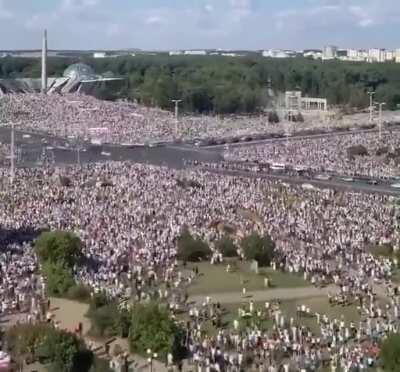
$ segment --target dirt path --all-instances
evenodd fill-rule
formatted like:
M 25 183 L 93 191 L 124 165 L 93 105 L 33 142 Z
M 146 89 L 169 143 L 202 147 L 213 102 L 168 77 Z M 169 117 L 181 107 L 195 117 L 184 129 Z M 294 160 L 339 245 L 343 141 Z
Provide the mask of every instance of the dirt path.
M 252 300 L 256 302 L 261 302 L 275 299 L 286 300 L 326 296 L 330 293 L 338 293 L 338 286 L 329 286 L 324 288 L 307 287 L 291 288 L 284 288 L 260 290 L 252 291 L 248 291 L 245 296 L 240 292 L 210 294 L 204 295 L 197 295 L 189 297 L 189 301 L 200 303 L 204 302 L 206 296 L 210 297 L 212 301 L 217 301 L 222 304 L 233 304 Z

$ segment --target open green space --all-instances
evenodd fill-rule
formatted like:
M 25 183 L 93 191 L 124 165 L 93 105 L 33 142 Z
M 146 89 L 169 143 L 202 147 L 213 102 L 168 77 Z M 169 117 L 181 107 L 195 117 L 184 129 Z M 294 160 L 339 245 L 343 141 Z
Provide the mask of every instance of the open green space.
M 269 277 L 269 288 L 293 288 L 310 286 L 310 284 L 299 275 L 286 273 L 269 269 L 260 269 L 259 275 L 245 268 L 246 264 L 238 264 L 236 269 L 231 272 L 226 272 L 226 265 L 213 265 L 203 262 L 195 265 L 187 265 L 188 268 L 198 267 L 199 271 L 199 276 L 195 278 L 188 290 L 189 295 L 195 295 L 221 293 L 234 292 L 241 292 L 244 286 L 247 291 L 261 290 L 266 289 L 264 283 L 264 278 Z
M 314 298 L 282 301 L 279 307 L 286 319 L 294 318 L 295 323 L 303 325 L 311 329 L 317 336 L 320 332 L 316 317 L 312 316 L 302 316 L 298 317 L 296 313 L 297 307 L 303 305 L 311 309 L 311 313 L 326 314 L 329 319 L 333 319 L 344 320 L 348 326 L 352 321 L 356 323 L 360 321 L 360 316 L 355 305 L 347 306 L 333 306 L 329 304 L 328 298 L 324 297 L 316 297 Z M 248 312 L 250 300 L 239 303 L 224 305 L 224 314 L 221 320 L 225 328 L 232 328 L 234 319 L 239 319 L 238 312 L 240 307 Z M 255 323 L 263 329 L 270 329 L 273 324 L 273 319 L 264 319 Z M 206 322 L 205 330 L 209 335 L 213 335 L 218 331 L 212 326 L 211 322 Z M 264 309 L 265 303 L 254 303 L 255 310 Z M 246 324 L 251 324 L 251 318 L 245 322 L 241 322 L 241 325 Z

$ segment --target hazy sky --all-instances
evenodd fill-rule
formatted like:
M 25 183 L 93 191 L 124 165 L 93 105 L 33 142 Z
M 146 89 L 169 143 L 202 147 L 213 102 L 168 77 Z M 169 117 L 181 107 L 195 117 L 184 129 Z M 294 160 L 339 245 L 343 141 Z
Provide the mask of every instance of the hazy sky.
M 49 47 L 55 49 L 110 49 L 114 48 L 173 49 L 205 48 L 246 49 L 286 48 L 290 49 L 319 48 L 326 44 L 333 44 L 343 47 L 373 47 L 400 48 L 400 0 L 0 0 L 0 49 L 40 48 L 41 29 L 47 27 L 49 31 Z

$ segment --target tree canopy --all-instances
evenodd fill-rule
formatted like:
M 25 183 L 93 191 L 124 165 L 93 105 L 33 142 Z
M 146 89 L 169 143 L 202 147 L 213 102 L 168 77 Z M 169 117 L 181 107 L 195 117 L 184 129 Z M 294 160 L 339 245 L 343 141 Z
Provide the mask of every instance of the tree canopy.
M 129 342 L 131 350 L 138 353 L 145 354 L 148 349 L 150 349 L 161 356 L 166 357 L 167 353 L 171 353 L 175 359 L 181 359 L 184 352 L 183 344 L 184 338 L 183 330 L 177 325 L 166 308 L 162 307 L 157 303 L 151 303 L 147 304 L 137 304 L 133 307 L 132 316 L 132 321 L 129 336 Z
M 198 237 L 193 237 L 188 229 L 184 229 L 184 230 L 178 239 L 177 243 L 178 249 L 178 259 L 185 261 L 194 262 L 207 258 L 210 253 L 210 249 L 206 243 Z
M 216 242 L 216 248 L 222 253 L 224 257 L 238 257 L 237 248 L 232 240 L 229 236 L 225 236 Z
M 49 324 L 19 324 L 7 330 L 6 339 L 13 356 L 17 359 L 24 357 L 28 357 L 32 360 L 39 360 L 49 365 L 49 371 L 68 372 L 84 372 L 89 370 L 93 362 L 93 353 L 85 348 L 84 343 L 73 334 L 62 330 L 58 330 Z
M 74 266 L 78 263 L 82 255 L 81 248 L 81 241 L 77 236 L 69 232 L 59 231 L 43 232 L 38 238 L 35 243 L 35 249 L 41 263 L 41 270 L 47 280 L 47 288 L 50 295 L 59 296 L 64 296 L 69 292 L 82 295 L 82 291 L 70 291 L 73 289 L 79 289 L 76 285 L 73 273 Z
M 58 263 L 62 262 L 66 267 L 71 268 L 76 264 L 81 256 L 81 242 L 79 238 L 71 232 L 59 231 L 53 231 L 51 232 L 45 232 L 40 235 L 36 241 L 35 246 L 37 255 L 42 262 Z
M 274 258 L 275 244 L 272 240 L 269 235 L 261 236 L 257 232 L 253 232 L 253 233 L 245 237 L 241 241 L 241 246 L 244 252 L 246 260 L 256 260 L 260 266 L 269 266 L 271 261 Z
M 88 57 L 74 58 L 48 58 L 49 76 L 61 76 L 66 67 L 75 62 L 83 62 L 92 66 L 98 74 L 111 73 L 125 78 L 125 83 L 116 97 L 130 98 L 147 105 L 153 105 L 173 110 L 171 99 L 182 99 L 181 109 L 188 112 L 225 114 L 230 113 L 256 113 L 271 103 L 271 97 L 267 94 L 269 82 L 276 93 L 288 90 L 301 89 L 305 96 L 326 97 L 330 105 L 339 105 L 362 108 L 368 106 L 369 101 L 366 91 L 376 90 L 376 99 L 387 103 L 389 109 L 395 109 L 400 102 L 400 64 L 392 63 L 360 63 L 337 61 L 322 61 L 305 58 L 279 59 L 263 58 L 255 55 L 241 58 L 217 57 L 176 56 L 172 57 L 162 54 L 153 56 L 143 55 L 98 59 Z M 0 60 L 0 78 L 31 77 L 40 77 L 40 59 L 6 57 Z

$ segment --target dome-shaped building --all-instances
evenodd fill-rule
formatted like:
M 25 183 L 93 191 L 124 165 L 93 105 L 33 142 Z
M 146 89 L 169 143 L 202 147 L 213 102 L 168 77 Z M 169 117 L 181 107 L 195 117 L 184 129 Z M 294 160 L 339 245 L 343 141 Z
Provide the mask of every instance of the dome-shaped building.
M 85 80 L 89 80 L 96 79 L 97 77 L 95 73 L 95 72 L 91 66 L 81 63 L 77 63 L 71 65 L 64 71 L 63 76 L 70 79 L 75 81 L 78 80 L 80 81 Z

